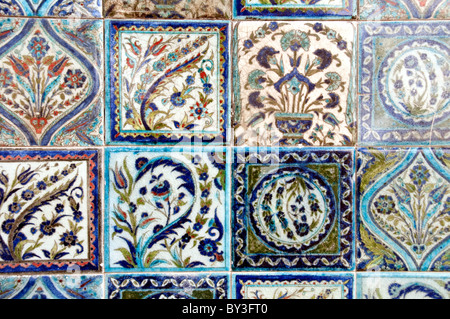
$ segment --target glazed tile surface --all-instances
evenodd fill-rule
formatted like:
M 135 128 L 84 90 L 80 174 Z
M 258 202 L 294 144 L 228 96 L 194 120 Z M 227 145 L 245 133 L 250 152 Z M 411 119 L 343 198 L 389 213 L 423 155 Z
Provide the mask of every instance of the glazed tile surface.
M 235 150 L 233 166 L 232 213 L 233 222 L 232 235 L 233 258 L 232 263 L 234 270 L 255 269 L 305 269 L 310 270 L 353 269 L 353 233 L 352 229 L 353 213 L 352 183 L 353 175 L 353 151 L 349 149 L 281 149 L 273 148 L 255 149 L 243 148 Z
M 104 33 L 101 21 L 85 20 L 48 20 L 5 18 L 0 18 L 0 146 L 83 146 L 103 144 L 103 49 L 100 43 Z
M 228 195 L 226 159 L 226 149 L 124 149 L 107 152 L 107 163 L 108 167 L 107 184 L 109 197 L 106 221 L 107 269 L 117 271 L 138 271 L 207 269 L 222 270 L 227 269 L 228 247 L 226 240 L 228 232 L 228 204 L 226 200 Z
M 99 275 L 95 276 L 61 276 L 32 276 L 30 277 L 20 276 L 0 277 L 0 299 L 103 299 L 103 277 Z
M 446 274 L 418 273 L 410 274 L 377 274 L 370 273 L 366 274 L 357 274 L 357 295 L 358 299 L 450 299 L 450 276 Z
M 411 149 L 407 150 L 361 149 L 358 153 L 358 188 L 357 193 L 358 229 L 358 270 L 421 271 L 449 271 L 450 259 L 449 232 L 450 214 L 450 154 L 448 149 Z
M 107 291 L 109 299 L 228 299 L 229 281 L 229 275 L 213 274 L 196 274 L 194 275 L 113 275 L 107 275 Z
M 0 0 L 0 15 L 9 16 L 21 16 L 54 17 L 77 18 L 97 18 L 102 17 L 102 0 L 30 0 L 32 1 L 24 0 Z
M 321 19 L 332 18 L 339 18 L 341 19 L 350 18 L 355 15 L 356 5 L 355 0 L 314 0 L 310 1 L 298 0 L 234 0 L 234 17 L 239 18 L 251 17 L 254 18 L 263 18 L 267 17 L 280 19 L 287 18 L 295 19 L 304 18 L 308 18 L 312 19 L 317 18 Z
M 238 299 L 353 299 L 353 275 L 349 274 L 336 274 L 330 275 L 313 273 L 315 274 L 301 274 L 297 275 L 285 274 L 275 274 L 267 275 L 263 274 L 241 275 L 233 275 L 233 281 L 234 287 L 233 298 Z
M 0 270 L 5 273 L 64 271 L 99 270 L 99 206 L 98 184 L 99 154 L 96 150 L 76 151 L 11 151 L 0 151 L 0 226 Z
M 222 19 L 227 19 L 231 17 L 231 0 L 216 0 L 212 1 L 192 0 L 134 0 L 130 1 L 114 0 L 105 0 L 105 16 L 109 17 L 120 18 L 171 19 L 203 19 L 207 18 Z
M 296 22 L 289 23 L 275 22 L 241 22 L 235 26 L 234 43 L 234 63 L 238 66 L 234 69 L 235 131 L 235 145 L 257 146 L 302 145 L 326 146 L 339 145 L 353 145 L 355 141 L 355 116 L 353 63 L 352 62 L 355 28 L 351 22 L 330 23 Z
M 388 22 L 379 24 L 371 23 L 363 23 L 359 25 L 361 50 L 359 59 L 360 63 L 359 75 L 360 87 L 359 140 L 361 145 L 377 145 L 408 144 L 419 145 L 448 144 L 450 140 L 450 132 L 449 128 L 450 114 L 448 109 L 450 93 L 450 62 L 448 58 L 450 52 L 449 41 L 450 25 L 446 22 L 410 22 Z
M 109 131 L 107 136 L 109 143 L 192 144 L 190 143 L 223 144 L 227 143 L 228 109 L 228 23 L 220 22 L 168 22 L 160 23 L 150 22 L 110 21 L 107 27 L 107 47 L 111 48 L 108 52 L 110 82 L 108 96 L 108 111 Z
M 448 0 L 399 0 L 395 1 L 375 0 L 360 0 L 359 13 L 360 19 L 365 20 L 399 20 L 416 18 L 417 19 L 446 19 L 450 18 L 449 4 Z

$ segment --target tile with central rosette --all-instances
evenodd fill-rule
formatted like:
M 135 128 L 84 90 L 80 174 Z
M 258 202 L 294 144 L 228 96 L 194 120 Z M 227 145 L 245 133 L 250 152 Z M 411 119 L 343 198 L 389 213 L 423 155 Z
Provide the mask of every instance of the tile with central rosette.
M 349 270 L 353 269 L 353 162 L 354 154 L 352 149 L 310 148 L 306 149 L 290 148 L 239 148 L 234 151 L 232 201 L 232 266 L 234 271 L 255 270 Z

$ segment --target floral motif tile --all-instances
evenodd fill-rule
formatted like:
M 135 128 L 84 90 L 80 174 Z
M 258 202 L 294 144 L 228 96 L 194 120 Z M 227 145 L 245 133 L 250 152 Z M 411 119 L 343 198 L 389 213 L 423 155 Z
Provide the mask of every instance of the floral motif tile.
M 312 273 L 308 274 L 298 274 L 294 275 L 286 274 L 265 274 L 233 275 L 233 298 L 236 299 L 353 299 L 353 284 L 354 280 L 352 274 L 323 274 Z
M 107 120 L 109 121 L 107 139 L 112 144 L 122 143 L 179 144 L 188 144 L 197 143 L 222 145 L 227 142 L 228 112 L 228 34 L 229 24 L 225 22 L 176 22 L 124 21 L 107 21 L 107 41 L 108 69 L 110 81 L 108 87 Z
M 343 269 L 349 270 L 353 268 L 353 161 L 354 155 L 352 149 L 311 148 L 305 149 L 283 148 L 237 148 L 234 153 L 233 170 L 232 209 L 232 245 L 233 249 L 232 262 L 233 270 L 265 269 L 320 270 L 325 271 Z
M 234 16 L 237 18 L 264 18 L 266 17 L 282 19 L 291 18 L 321 19 L 332 18 L 342 19 L 351 18 L 356 15 L 356 2 L 353 0 L 313 0 L 309 1 L 301 0 L 234 0 Z
M 204 273 L 203 274 L 185 275 L 107 275 L 107 293 L 109 299 L 228 299 L 229 281 L 228 275 L 216 274 L 212 275 Z
M 359 27 L 360 57 L 359 80 L 360 105 L 359 120 L 359 140 L 361 145 L 375 145 L 404 144 L 421 145 L 448 144 L 450 137 L 449 125 L 450 121 L 449 101 L 450 93 L 450 62 L 449 58 L 450 50 L 450 24 L 444 21 L 434 22 L 409 22 L 361 23 Z
M 86 146 L 103 144 L 103 22 L 94 20 L 61 20 L 0 18 L 0 146 Z
M 54 17 L 77 18 L 97 18 L 102 17 L 102 0 L 0 0 L 0 16 L 17 16 L 40 17 Z
M 359 270 L 420 271 L 448 271 L 450 267 L 450 239 L 449 235 L 450 215 L 450 153 L 448 149 L 411 148 L 413 149 L 361 149 L 358 153 L 357 181 L 358 245 L 357 263 Z
M 443 273 L 438 274 L 428 273 L 404 273 L 399 274 L 371 273 L 357 275 L 357 295 L 358 299 L 450 299 L 450 275 Z
M 16 276 L 0 277 L 0 299 L 103 299 L 103 277 L 99 275 L 97 276 L 86 275 L 80 276 L 61 276 L 33 276 L 29 277 L 21 276 Z
M 13 150 L 0 152 L 0 272 L 7 273 L 66 271 L 92 271 L 99 270 L 99 203 L 98 175 L 99 153 L 95 150 L 74 151 Z
M 228 268 L 228 216 L 227 155 L 225 148 L 171 149 L 156 149 L 148 148 L 130 149 L 107 149 L 107 187 L 106 192 L 109 196 L 107 203 L 105 240 L 107 249 L 105 265 L 107 270 L 118 272 L 124 271 L 193 270 L 201 271 L 206 269 L 224 270 Z
M 279 22 L 242 22 L 235 25 L 233 55 L 235 68 L 233 72 L 235 113 L 234 117 L 235 141 L 236 145 L 256 146 L 311 145 L 318 146 L 351 145 L 355 143 L 355 130 L 354 73 L 353 48 L 355 28 L 352 22 L 338 22 L 340 23 L 304 22 L 283 23 Z
M 450 19 L 450 13 L 448 0 L 400 0 L 396 1 L 378 0 L 360 0 L 359 13 L 360 20 L 392 20 L 415 19 Z
M 105 0 L 105 16 L 117 18 L 131 18 L 174 19 L 203 19 L 207 18 L 216 19 L 229 19 L 231 16 L 231 0 L 216 0 L 212 1 L 192 0 L 133 0 L 129 1 L 115 0 Z

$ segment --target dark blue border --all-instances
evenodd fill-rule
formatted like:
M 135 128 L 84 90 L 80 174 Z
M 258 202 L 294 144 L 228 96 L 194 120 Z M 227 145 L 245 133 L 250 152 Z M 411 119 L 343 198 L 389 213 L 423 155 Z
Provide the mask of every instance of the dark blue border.
M 229 94 L 229 42 L 230 22 L 223 21 L 214 22 L 206 21 L 202 22 L 196 21 L 166 21 L 162 22 L 152 21 L 144 21 L 108 20 L 106 27 L 110 38 L 106 40 L 110 47 L 106 47 L 106 55 L 109 60 L 109 67 L 107 67 L 106 73 L 109 78 L 109 86 L 106 100 L 110 104 L 105 106 L 109 111 L 107 122 L 107 136 L 108 144 L 121 144 L 125 143 L 144 144 L 171 145 L 175 144 L 182 145 L 196 144 L 227 145 L 229 140 L 227 136 L 229 125 L 229 111 L 230 107 Z M 204 137 L 200 138 L 196 136 L 183 136 L 177 139 L 173 136 L 169 138 L 166 136 L 162 135 L 157 138 L 150 136 L 146 137 L 142 136 L 133 137 L 129 136 L 125 137 L 120 136 L 120 132 L 114 128 L 117 123 L 117 119 L 115 115 L 116 109 L 115 85 L 118 81 L 114 75 L 118 70 L 114 69 L 115 60 L 114 57 L 115 53 L 114 48 L 117 44 L 114 39 L 117 32 L 115 27 L 119 28 L 123 26 L 128 27 L 134 26 L 139 27 L 162 27 L 185 28 L 190 26 L 195 27 L 213 27 L 226 28 L 220 33 L 226 37 L 222 44 L 225 49 L 222 55 L 224 59 L 223 70 L 224 68 L 223 76 L 225 80 L 222 86 L 224 93 L 223 92 L 224 105 L 223 103 L 224 113 L 222 117 L 224 121 L 223 127 L 224 131 L 212 139 L 208 139 Z
M 267 9 L 259 10 L 255 10 L 249 11 L 242 5 L 241 0 L 233 0 L 234 3 L 233 14 L 236 18 L 240 18 L 251 17 L 264 19 L 265 18 L 301 18 L 305 19 L 316 18 L 334 18 L 338 17 L 345 18 L 351 18 L 355 14 L 356 2 L 355 0 L 349 0 L 349 4 L 346 8 L 342 8 L 340 12 L 336 12 L 329 9 L 315 11 L 304 8 L 295 8 L 289 9 L 282 11 L 276 10 L 271 12 L 271 10 Z M 272 7 L 276 8 L 276 4 Z M 342 12 L 346 10 L 349 12 Z
M 232 178 L 231 195 L 232 223 L 231 227 L 232 235 L 232 271 L 240 271 L 283 270 L 298 270 L 315 271 L 344 270 L 348 271 L 353 270 L 355 266 L 354 253 L 355 249 L 354 236 L 354 230 L 352 226 L 349 232 L 343 236 L 340 232 L 340 251 L 342 251 L 342 243 L 341 239 L 345 238 L 348 243 L 349 251 L 343 256 L 349 266 L 346 266 L 340 261 L 333 265 L 327 266 L 309 266 L 300 260 L 296 266 L 288 266 L 281 262 L 275 267 L 264 261 L 260 266 L 254 267 L 246 260 L 242 262 L 241 258 L 238 254 L 237 249 L 238 245 L 237 238 L 241 239 L 244 242 L 241 253 L 245 253 L 246 247 L 247 229 L 240 226 L 236 221 L 238 217 L 245 221 L 248 216 L 248 195 L 245 189 L 243 198 L 244 204 L 238 202 L 233 194 L 237 193 L 237 174 L 246 184 L 247 180 L 246 170 L 236 174 L 238 166 L 245 163 L 240 163 L 237 155 L 264 154 L 276 153 L 280 159 L 280 165 L 336 164 L 340 165 L 340 177 L 339 192 L 342 193 L 343 183 L 346 183 L 350 189 L 350 194 L 345 198 L 341 198 L 340 202 L 336 203 L 338 222 L 341 230 L 345 227 L 349 227 L 349 224 L 343 220 L 343 213 L 349 210 L 350 216 L 345 217 L 354 225 L 355 216 L 354 211 L 354 175 L 355 149 L 346 147 L 340 148 L 292 148 L 286 147 L 278 148 L 260 147 L 262 148 L 248 147 L 242 147 L 233 149 Z M 331 152 L 340 153 L 349 156 L 345 163 L 350 168 L 344 175 L 343 171 L 342 163 L 338 163 L 330 156 L 325 160 L 317 160 L 305 162 L 299 162 L 292 157 L 288 157 L 281 161 L 286 155 L 295 153 L 300 157 L 313 152 L 319 157 Z M 290 255 L 281 253 L 273 255 L 273 259 L 282 258 L 291 261 L 302 257 L 307 259 L 312 265 L 315 260 L 328 257 L 333 260 L 338 255 L 326 255 L 328 254 L 314 255 L 302 254 Z M 274 167 L 278 164 L 262 163 L 255 158 L 255 160 L 245 164 L 263 164 Z M 251 258 L 260 258 L 270 256 L 266 254 L 253 254 Z M 238 210 L 242 210 L 241 215 L 237 216 Z M 238 259 L 241 263 L 237 265 Z

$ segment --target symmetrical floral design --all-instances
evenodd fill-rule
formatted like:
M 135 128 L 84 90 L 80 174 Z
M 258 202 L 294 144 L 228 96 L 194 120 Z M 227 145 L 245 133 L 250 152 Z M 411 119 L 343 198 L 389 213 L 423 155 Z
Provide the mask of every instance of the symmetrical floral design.
M 216 0 L 212 1 L 190 0 L 134 0 L 130 1 L 114 0 L 105 0 L 105 14 L 107 17 L 122 18 L 136 18 L 169 19 L 200 19 L 209 18 L 226 19 L 231 17 L 231 0 Z
M 233 169 L 232 211 L 233 209 L 232 244 L 233 249 L 232 264 L 235 269 L 270 269 L 274 268 L 305 269 L 349 269 L 353 268 L 352 245 L 353 238 L 352 227 L 352 178 L 353 152 L 349 150 L 321 149 L 295 150 L 267 148 L 256 150 L 244 148 L 235 150 Z
M 353 0 L 296 0 L 234 0 L 235 5 L 234 12 L 234 16 L 237 18 L 242 18 L 251 17 L 256 18 L 273 17 L 306 18 L 312 18 L 337 17 L 343 19 L 352 17 L 356 15 L 356 2 Z
M 205 273 L 193 276 L 175 275 L 168 276 L 164 275 L 111 275 L 107 276 L 107 289 L 108 299 L 227 299 L 228 295 L 229 279 L 228 275 L 215 274 L 213 275 Z
M 383 0 L 359 0 L 360 4 L 359 9 L 359 17 L 363 20 L 399 20 L 416 18 L 421 19 L 448 19 L 450 16 L 450 12 L 448 9 L 448 0 L 397 0 L 393 1 Z
M 444 271 L 449 269 L 450 263 L 449 235 L 450 215 L 450 156 L 448 150 L 412 149 L 405 151 L 396 150 L 392 151 L 375 149 L 359 151 L 358 184 L 358 219 L 359 241 L 358 268 L 365 270 L 401 270 L 424 271 Z
M 58 152 L 26 151 L 0 152 L 0 269 L 4 272 L 64 271 L 72 267 L 85 270 L 99 270 L 98 223 L 98 151 L 89 151 Z
M 109 196 L 107 212 L 107 260 L 106 265 L 107 269 L 120 271 L 162 269 L 178 270 L 200 268 L 226 269 L 227 247 L 224 236 L 227 229 L 226 214 L 227 209 L 226 196 L 226 153 L 224 149 L 211 149 L 198 151 L 180 150 L 129 150 L 120 151 L 108 150 L 108 189 Z
M 445 274 L 421 273 L 412 274 L 408 273 L 388 274 L 359 273 L 357 276 L 357 298 L 360 299 L 450 299 L 450 276 Z
M 103 299 L 103 277 L 87 275 L 79 276 L 64 276 L 33 276 L 29 277 L 19 276 L 0 277 L 0 299 Z
M 450 28 L 449 24 L 444 22 L 391 23 L 387 22 L 375 26 L 370 23 L 364 23 L 360 25 L 360 44 L 361 48 L 359 78 L 360 86 L 359 141 L 365 145 L 407 144 L 414 143 L 419 144 L 439 144 L 448 142 L 450 138 L 449 124 L 450 120 L 449 100 L 450 94 L 450 44 L 449 40 Z
M 0 145 L 13 146 L 38 145 L 71 146 L 102 144 L 102 69 L 103 60 L 101 47 L 99 43 L 102 32 L 101 22 L 82 20 L 29 20 L 11 19 L 0 19 L 2 43 L 0 47 Z
M 354 26 L 350 23 L 339 24 L 333 23 L 281 23 L 275 22 L 265 23 L 243 22 L 237 25 L 235 35 L 234 57 L 236 65 L 234 75 L 236 112 L 234 119 L 236 123 L 235 138 L 237 145 L 263 145 L 267 146 L 282 145 L 310 145 L 325 146 L 354 144 L 355 127 L 354 104 L 351 90 L 353 86 L 352 73 L 352 47 Z
M 108 37 L 112 64 L 108 68 L 110 73 L 109 112 L 110 123 L 108 138 L 111 143 L 131 142 L 136 143 L 163 143 L 168 144 L 196 142 L 222 144 L 226 143 L 227 113 L 228 104 L 227 93 L 228 56 L 227 45 L 228 24 L 211 22 L 203 23 L 164 23 L 111 21 L 108 27 Z
M 50 16 L 55 17 L 80 18 L 97 18 L 102 16 L 101 10 L 102 8 L 102 0 L 35 0 L 31 1 L 17 0 L 0 0 L 0 15 L 13 16 L 31 16 L 46 17 Z
M 323 274 L 317 275 L 290 275 L 286 274 L 274 275 L 255 274 L 251 275 L 233 275 L 233 281 L 234 285 L 233 298 L 238 299 L 353 299 L 353 276 L 349 274 L 343 275 L 327 275 Z

